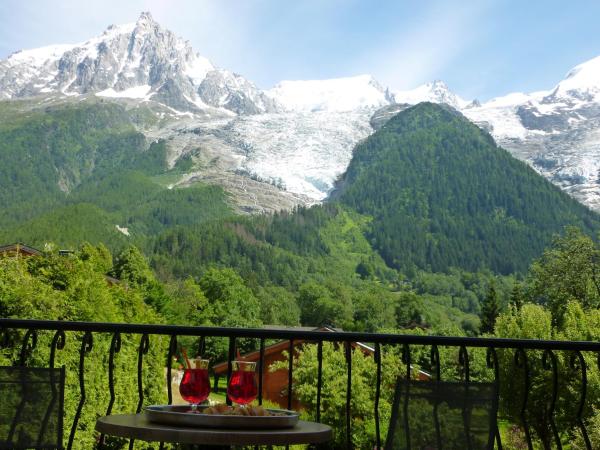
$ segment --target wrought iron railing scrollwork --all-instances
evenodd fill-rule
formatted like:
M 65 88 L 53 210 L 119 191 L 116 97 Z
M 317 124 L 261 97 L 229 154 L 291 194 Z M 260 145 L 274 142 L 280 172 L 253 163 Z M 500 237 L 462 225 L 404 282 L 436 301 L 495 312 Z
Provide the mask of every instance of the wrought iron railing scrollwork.
M 320 340 L 317 345 L 317 365 L 318 363 L 317 372 L 317 388 L 316 411 L 316 418 L 317 422 L 321 422 L 321 404 L 323 379 L 322 375 L 323 349 L 323 342 L 324 341 Z M 600 365 L 600 355 L 599 357 L 599 367 Z
M 381 432 L 379 410 L 379 405 L 381 393 L 381 374 L 382 368 L 381 359 L 381 344 L 377 342 L 374 348 L 374 355 L 376 366 L 376 388 L 374 404 L 374 413 L 376 432 L 376 436 L 375 436 L 377 449 L 381 448 Z
M 347 448 L 351 450 L 352 448 L 351 410 L 352 376 L 352 348 L 350 342 L 344 342 L 344 348 L 347 371 L 346 394 L 345 410 L 346 444 Z
M 542 358 L 542 367 L 546 370 L 552 372 L 552 390 L 548 404 L 547 415 L 555 442 L 556 447 L 558 450 L 562 450 L 562 445 L 559 433 L 556 424 L 554 415 L 556 403 L 558 396 L 558 366 L 556 356 L 552 350 L 549 349 L 544 352 Z
M 109 402 L 106 409 L 106 415 L 111 415 L 116 398 L 115 391 L 115 377 L 114 373 L 115 369 L 115 355 L 119 353 L 121 349 L 121 335 L 118 331 L 113 333 L 109 350 L 108 371 Z M 105 435 L 101 434 L 99 438 L 99 447 L 102 448 L 105 443 Z
M 265 339 L 261 337 L 259 345 L 258 378 L 258 401 L 259 405 L 262 405 L 263 399 L 263 393 L 264 371 L 264 366 L 265 344 Z
M 41 447 L 43 437 L 45 435 L 50 419 L 55 407 L 56 403 L 60 402 L 58 390 L 54 372 L 50 372 L 52 396 L 49 404 L 46 409 L 36 445 Z M 61 329 L 55 332 L 50 345 L 49 368 L 54 369 L 55 367 L 55 363 L 56 351 L 64 349 L 66 339 L 66 335 Z M 62 429 L 62 425 L 60 423 L 58 426 Z M 59 417 L 59 421 L 63 420 Z
M 80 395 L 80 399 L 76 410 L 68 440 L 67 450 L 71 450 L 73 445 L 75 435 L 77 430 L 77 426 L 81 415 L 82 410 L 86 400 L 85 379 L 85 358 L 88 353 L 90 353 L 93 347 L 93 336 L 91 331 L 85 331 L 82 337 L 81 342 L 79 361 L 79 368 L 78 372 Z
M 473 446 L 471 439 L 471 430 L 470 426 L 471 418 L 471 412 L 468 403 L 470 376 L 470 363 L 469 354 L 466 346 L 462 345 L 459 348 L 459 356 L 458 361 L 460 369 L 462 381 L 465 387 L 464 391 L 465 393 L 463 410 L 462 411 L 464 431 L 467 443 L 467 450 L 471 450 Z
M 401 362 L 405 365 L 406 373 L 406 378 L 407 382 L 403 400 L 403 411 L 404 423 L 403 423 L 406 441 L 406 448 L 411 448 L 411 437 L 408 407 L 409 409 L 410 387 L 410 382 L 412 373 L 411 352 L 410 347 L 408 343 L 402 344 L 401 357 Z
M 433 380 L 437 383 L 439 383 L 441 379 L 441 364 L 438 346 L 434 344 L 431 346 L 430 355 L 430 362 L 432 373 L 431 373 Z M 442 443 L 441 430 L 439 416 L 438 411 L 439 407 L 439 403 L 436 398 L 433 408 L 433 415 L 435 431 L 435 437 L 437 446 L 441 449 L 443 445 Z
M 289 342 L 288 353 L 288 373 L 287 396 L 287 408 L 291 410 L 292 409 L 293 391 L 293 373 L 294 351 L 294 340 L 290 338 Z
M 36 347 L 38 337 L 37 330 L 33 329 L 28 329 L 25 334 L 22 340 L 19 362 L 19 366 L 25 366 L 26 361 Z
M 486 351 L 486 364 L 487 368 L 494 371 L 494 376 L 496 404 L 494 406 L 498 406 L 499 399 L 500 377 L 500 370 L 497 351 L 494 347 L 488 347 Z M 496 447 L 498 450 L 502 450 L 502 443 L 497 418 L 497 412 L 495 418 L 494 416 L 493 431 L 495 437 Z
M 523 370 L 523 392 L 520 411 L 520 418 L 529 450 L 533 450 L 533 447 L 530 429 L 527 419 L 527 405 L 529 397 L 530 381 L 529 363 L 526 351 L 520 347 L 516 349 L 514 356 L 514 361 L 515 367 Z
M 55 365 L 56 350 L 63 350 L 66 342 L 66 336 L 63 330 L 57 330 L 55 333 L 51 342 L 51 348 L 49 360 L 49 367 L 54 369 Z
M 140 343 L 138 349 L 137 379 L 138 399 L 138 403 L 136 409 L 136 413 L 140 413 L 142 409 L 144 400 L 143 372 L 143 366 L 144 356 L 147 355 L 150 347 L 150 342 L 148 333 L 143 333 L 140 339 Z M 130 438 L 129 446 L 129 450 L 132 450 L 134 445 L 135 440 Z
M 236 338 L 233 336 L 229 336 L 228 360 L 227 375 L 227 384 L 229 387 L 230 378 L 231 380 L 233 366 L 232 363 L 234 359 L 235 352 L 236 346 Z M 228 405 L 232 405 L 232 401 L 227 394 L 226 398 L 226 402 Z
M 97 415 L 113 415 L 117 398 L 116 387 L 127 381 L 116 369 L 118 360 L 120 369 L 123 363 L 122 346 L 133 341 L 137 348 L 137 387 L 132 379 L 130 388 L 133 396 L 137 388 L 137 404 L 134 411 L 118 412 L 140 412 L 143 408 L 150 378 L 143 375 L 152 367 L 162 367 L 165 371 L 163 390 L 167 404 L 173 403 L 173 366 L 179 343 L 187 336 L 199 339 L 198 353 L 203 355 L 205 342 L 214 342 L 212 338 L 227 340 L 227 382 L 231 376 L 238 343 L 254 341 L 258 356 L 257 376 L 260 405 L 265 401 L 265 383 L 269 368 L 265 360 L 268 346 L 278 340 L 288 341 L 287 381 L 285 405 L 290 408 L 297 404 L 300 389 L 294 385 L 296 373 L 296 358 L 305 345 L 315 345 L 317 358 L 314 420 L 320 422 L 331 415 L 323 408 L 328 406 L 327 387 L 324 370 L 329 361 L 323 361 L 325 343 L 335 343 L 334 347 L 343 352 L 345 364 L 345 402 L 340 408 L 338 435 L 342 445 L 352 449 L 354 427 L 359 426 L 353 418 L 358 409 L 352 401 L 358 390 L 353 384 L 353 374 L 359 377 L 362 364 L 356 351 L 367 352 L 373 359 L 375 371 L 371 395 L 375 426 L 370 447 L 381 449 L 386 441 L 387 423 L 382 423 L 382 402 L 390 400 L 390 393 L 394 388 L 387 373 L 389 358 L 398 355 L 394 365 L 401 374 L 407 392 L 399 405 L 403 412 L 404 444 L 408 448 L 418 440 L 409 422 L 409 390 L 418 383 L 414 378 L 427 377 L 430 384 L 451 382 L 464 388 L 465 396 L 471 395 L 470 384 L 494 379 L 496 403 L 502 400 L 502 387 L 513 386 L 516 412 L 513 422 L 521 428 L 527 447 L 533 449 L 542 432 L 544 443 L 560 450 L 568 437 L 578 438 L 587 449 L 600 448 L 600 442 L 594 442 L 587 420 L 592 406 L 600 401 L 590 383 L 598 378 L 600 367 L 600 342 L 552 341 L 317 331 L 303 331 L 291 329 L 258 329 L 202 327 L 0 319 L 0 347 L 16 366 L 27 366 L 40 359 L 45 342 L 49 342 L 48 367 L 59 365 L 67 346 L 76 353 L 72 366 L 71 380 L 78 379 L 78 391 L 70 393 L 78 400 L 69 416 L 66 450 L 71 450 L 77 442 L 76 437 L 83 408 L 95 408 Z M 109 395 L 108 404 L 90 405 L 86 393 L 86 370 L 104 370 Z M 438 448 L 444 448 L 442 408 L 435 401 L 432 405 L 431 432 Z M 533 421 L 533 406 L 542 404 L 548 426 L 547 433 Z M 498 418 L 494 415 L 491 431 L 496 448 L 502 450 L 502 441 Z M 89 356 L 94 347 L 94 359 L 99 352 L 107 352 L 106 367 L 91 367 Z M 470 406 L 465 406 L 463 413 L 464 435 L 471 436 Z M 539 391 L 532 390 L 540 381 L 548 386 L 545 399 L 540 400 Z M 480 368 L 477 352 L 485 352 L 485 367 Z M 563 417 L 568 406 L 572 406 L 571 424 Z M 564 392 L 569 392 L 570 405 L 565 406 Z M 104 445 L 105 436 L 99 436 L 99 445 Z M 156 364 L 154 359 L 158 354 L 162 362 Z M 168 340 L 168 348 L 159 344 Z M 110 345 L 104 348 L 102 343 L 109 341 Z M 596 364 L 589 363 L 592 354 Z M 510 373 L 511 379 L 500 378 Z
M 167 400 L 169 405 L 173 404 L 172 387 L 172 367 L 173 359 L 176 354 L 177 350 L 177 335 L 171 335 L 170 337 L 168 349 L 167 360 L 166 364 L 167 366 L 166 374 L 167 392 Z
M 569 365 L 572 370 L 577 370 L 581 371 L 581 375 L 580 396 L 576 416 L 577 424 L 581 431 L 582 436 L 587 449 L 592 450 L 592 446 L 589 437 L 583 418 L 583 411 L 586 403 L 587 387 L 587 366 L 583 354 L 578 350 L 574 350 L 569 360 Z

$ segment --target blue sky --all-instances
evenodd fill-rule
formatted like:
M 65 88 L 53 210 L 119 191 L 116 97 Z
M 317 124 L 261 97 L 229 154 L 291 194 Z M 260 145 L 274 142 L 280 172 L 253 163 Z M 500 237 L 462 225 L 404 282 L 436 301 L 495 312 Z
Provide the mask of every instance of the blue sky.
M 472 0 L 454 1 L 358 0 L 111 0 L 89 1 L 57 0 L 0 0 L 0 58 L 5 58 L 15 50 L 59 43 L 76 43 L 101 33 L 108 25 L 135 21 L 141 11 L 149 10 L 160 23 L 191 42 L 196 51 L 212 60 L 217 65 L 240 73 L 265 89 L 284 79 L 319 79 L 370 73 L 384 85 L 394 89 L 408 89 L 435 79 L 444 80 L 452 90 L 467 99 L 476 98 L 483 100 L 515 91 L 528 92 L 551 88 L 575 65 L 600 55 L 600 35 L 599 31 L 600 1 L 553 1 Z

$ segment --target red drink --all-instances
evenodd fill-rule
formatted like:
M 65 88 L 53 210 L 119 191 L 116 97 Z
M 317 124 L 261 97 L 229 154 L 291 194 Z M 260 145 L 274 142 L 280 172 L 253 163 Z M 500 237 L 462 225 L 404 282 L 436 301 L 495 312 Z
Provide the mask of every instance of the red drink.
M 238 404 L 246 404 L 251 402 L 257 397 L 258 391 L 255 380 L 255 376 L 254 372 L 244 371 L 234 371 L 229 383 L 228 394 L 229 398 L 234 402 Z
M 180 394 L 184 400 L 194 405 L 201 403 L 208 398 L 210 391 L 210 383 L 208 373 L 208 369 L 204 368 L 198 368 L 194 369 L 185 369 L 183 377 L 179 387 Z
M 233 364 L 233 371 L 228 386 L 227 392 L 228 396 L 233 402 L 242 405 L 252 402 L 257 397 L 258 393 L 254 370 L 256 365 L 254 362 L 234 361 Z

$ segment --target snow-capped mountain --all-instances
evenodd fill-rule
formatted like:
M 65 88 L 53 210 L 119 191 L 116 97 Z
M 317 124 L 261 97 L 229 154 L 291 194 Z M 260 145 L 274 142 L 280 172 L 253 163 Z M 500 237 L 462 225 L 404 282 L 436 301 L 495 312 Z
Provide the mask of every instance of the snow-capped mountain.
M 467 105 L 441 82 L 425 84 L 412 91 L 390 92 L 369 75 L 322 80 L 283 81 L 265 92 L 241 76 L 216 67 L 207 59 L 195 53 L 190 44 L 155 22 L 149 13 L 142 13 L 136 23 L 109 27 L 101 35 L 80 44 L 55 46 L 17 52 L 0 63 L 0 100 L 40 96 L 95 96 L 116 101 L 164 105 L 172 109 L 175 124 L 156 129 L 143 129 L 150 140 L 165 139 L 169 147 L 168 161 L 171 166 L 182 156 L 193 153 L 203 169 L 193 171 L 180 179 L 175 185 L 187 185 L 195 180 L 216 181 L 237 192 L 236 199 L 244 198 L 243 210 L 273 208 L 272 191 L 260 193 L 248 179 L 264 182 L 281 190 L 281 206 L 322 201 L 349 164 L 354 146 L 374 131 L 369 121 L 377 109 L 398 103 L 417 103 L 424 100 L 448 103 L 457 108 Z
M 142 13 L 136 23 L 108 27 L 103 34 L 80 44 L 53 46 L 17 52 L 4 61 L 0 61 L 0 98 L 10 99 L 45 94 L 75 95 L 92 93 L 99 96 L 150 99 L 162 103 L 179 111 L 193 111 L 209 107 L 223 108 L 238 113 L 258 113 L 276 110 L 273 101 L 249 81 L 238 75 L 216 67 L 207 59 L 195 53 L 189 43 L 179 38 L 153 20 L 150 13 Z
M 540 173 L 591 208 L 600 210 L 600 56 L 573 68 L 553 89 L 529 94 L 517 93 L 494 99 L 477 107 L 462 110 L 467 117 L 489 131 L 500 145 L 509 150 L 515 156 L 529 163 Z
M 140 127 L 150 140 L 165 139 L 168 147 L 168 161 L 171 166 L 182 156 L 194 153 L 203 168 L 186 174 L 176 184 L 185 185 L 197 180 L 222 183 L 245 199 L 242 210 L 277 209 L 279 195 L 281 207 L 322 201 L 349 164 L 354 146 L 394 114 L 410 105 L 425 101 L 448 104 L 491 133 L 500 145 L 587 205 L 600 210 L 600 56 L 575 67 L 553 89 L 529 94 L 513 93 L 481 104 L 475 100 L 470 102 L 453 93 L 441 80 L 428 83 L 411 90 L 389 91 L 369 75 L 323 80 L 283 81 L 265 92 L 240 75 L 215 66 L 192 49 L 191 45 L 154 21 L 149 13 L 142 13 L 136 23 L 109 27 L 100 35 L 80 44 L 58 45 L 16 52 L 0 63 L 0 101 L 40 96 L 58 101 L 72 97 L 95 98 L 148 106 L 159 118 L 158 125 Z
M 389 104 L 394 101 L 389 92 L 385 89 L 370 75 L 362 75 L 353 77 L 319 80 L 282 81 L 266 93 L 288 111 L 304 112 L 327 111 L 353 111 L 361 109 L 369 109 L 381 107 Z
M 434 103 L 442 103 L 447 104 L 459 110 L 467 107 L 469 103 L 453 93 L 443 81 L 436 80 L 432 82 L 424 84 L 412 90 L 400 91 L 394 91 L 392 94 L 393 102 L 399 104 L 415 104 L 426 101 Z
M 491 133 L 499 145 L 507 149 L 516 157 L 528 163 L 541 174 L 592 209 L 600 210 L 600 56 L 575 67 L 552 90 L 529 93 L 512 93 L 481 104 L 476 100 L 469 102 L 452 93 L 443 82 L 437 81 L 420 86 L 412 90 L 392 92 L 394 103 L 377 111 L 370 121 L 373 126 L 378 127 L 393 115 L 410 105 L 425 101 L 447 104 L 462 112 L 466 117 Z
M 600 102 L 600 57 L 597 57 L 577 66 L 568 72 L 565 79 L 560 82 L 551 93 L 552 98 L 557 99 L 563 99 L 569 101 L 589 102 L 591 101 Z

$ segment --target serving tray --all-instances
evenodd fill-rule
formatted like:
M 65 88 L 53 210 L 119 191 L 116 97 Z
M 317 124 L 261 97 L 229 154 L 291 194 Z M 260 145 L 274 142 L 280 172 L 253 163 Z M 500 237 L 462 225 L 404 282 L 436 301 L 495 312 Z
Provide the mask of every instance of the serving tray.
M 299 414 L 294 411 L 279 409 L 265 409 L 268 411 L 277 414 L 273 416 L 251 416 L 231 415 L 203 414 L 202 411 L 208 407 L 204 406 L 197 407 L 199 412 L 192 413 L 189 405 L 152 405 L 145 408 L 146 415 L 151 422 L 179 426 L 199 427 L 210 428 L 225 428 L 268 429 L 291 428 L 295 426 L 299 419 Z

